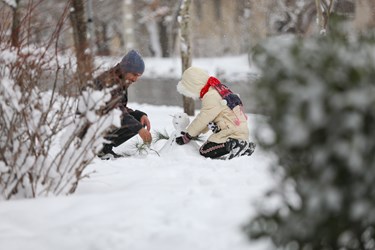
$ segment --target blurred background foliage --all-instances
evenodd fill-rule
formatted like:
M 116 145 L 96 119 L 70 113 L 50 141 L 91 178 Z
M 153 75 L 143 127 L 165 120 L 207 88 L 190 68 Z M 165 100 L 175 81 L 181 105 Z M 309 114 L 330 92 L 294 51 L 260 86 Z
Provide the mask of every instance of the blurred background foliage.
M 266 200 L 277 201 L 277 206 L 271 207 L 269 202 L 260 206 L 258 215 L 243 228 L 250 239 L 269 237 L 278 249 L 329 250 L 345 249 L 360 250 L 375 249 L 375 188 L 373 184 L 375 179 L 375 38 L 373 33 L 363 34 L 347 33 L 341 21 L 334 17 L 330 31 L 326 36 L 314 36 L 303 39 L 290 36 L 285 36 L 269 39 L 255 49 L 254 60 L 262 73 L 256 84 L 256 98 L 268 118 L 258 131 L 258 139 L 261 146 L 276 153 L 280 161 L 273 168 L 281 178 L 275 189 L 269 192 Z M 270 136 L 264 137 L 264 128 L 268 128 Z

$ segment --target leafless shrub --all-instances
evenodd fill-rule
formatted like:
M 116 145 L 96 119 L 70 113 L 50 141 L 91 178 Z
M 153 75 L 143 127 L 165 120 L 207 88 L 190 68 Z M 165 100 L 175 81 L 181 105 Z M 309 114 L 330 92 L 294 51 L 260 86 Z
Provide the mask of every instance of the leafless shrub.
M 69 73 L 73 64 L 70 60 L 62 60 L 59 56 L 57 46 L 60 32 L 67 15 L 66 9 L 53 34 L 43 45 L 33 45 L 27 43 L 28 39 L 23 39 L 16 47 L 9 41 L 10 37 L 6 31 L 7 27 L 2 25 L 0 32 L 0 157 L 0 199 L 27 198 L 51 195 L 70 194 L 75 191 L 79 181 L 85 176 L 84 169 L 93 159 L 103 142 L 102 134 L 108 127 L 120 124 L 119 116 L 114 110 L 105 115 L 98 115 L 97 111 L 110 97 L 109 93 L 85 90 L 77 97 L 67 95 L 57 91 L 57 82 L 62 81 L 79 86 L 78 77 L 72 78 Z M 90 124 L 84 137 L 79 139 L 77 136 Z M 40 87 L 46 84 L 48 81 L 49 91 L 42 91 Z M 20 30 L 25 34 L 29 34 L 24 30 Z M 25 29 L 28 25 L 19 27 Z M 32 16 L 28 12 L 25 16 Z M 32 11 L 31 7 L 27 9 Z

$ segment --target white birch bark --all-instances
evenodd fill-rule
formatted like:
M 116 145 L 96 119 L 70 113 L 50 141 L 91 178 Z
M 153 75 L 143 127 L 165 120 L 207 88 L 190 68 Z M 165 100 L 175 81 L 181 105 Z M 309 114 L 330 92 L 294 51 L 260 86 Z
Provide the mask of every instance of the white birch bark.
M 122 11 L 123 17 L 122 16 L 123 27 L 123 31 L 122 36 L 123 34 L 124 48 L 127 51 L 135 48 L 135 44 L 134 23 L 134 17 L 133 12 L 134 8 L 133 4 L 133 0 L 123 0 L 122 5 Z

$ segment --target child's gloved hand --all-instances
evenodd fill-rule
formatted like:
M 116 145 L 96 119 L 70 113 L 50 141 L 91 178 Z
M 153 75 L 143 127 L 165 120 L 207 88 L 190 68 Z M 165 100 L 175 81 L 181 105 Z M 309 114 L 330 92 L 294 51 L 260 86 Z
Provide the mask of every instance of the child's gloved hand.
M 215 122 L 209 122 L 208 124 L 208 128 L 214 133 L 216 133 L 220 131 L 221 130 L 217 125 Z
M 186 132 L 181 132 L 182 136 L 178 137 L 176 137 L 176 142 L 178 145 L 182 145 L 187 143 L 193 138 Z

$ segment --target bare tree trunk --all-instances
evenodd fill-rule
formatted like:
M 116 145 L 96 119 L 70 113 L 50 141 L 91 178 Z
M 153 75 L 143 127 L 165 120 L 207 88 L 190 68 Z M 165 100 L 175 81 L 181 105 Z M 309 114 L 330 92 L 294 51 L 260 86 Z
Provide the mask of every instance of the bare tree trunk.
M 19 5 L 20 0 L 16 0 L 15 2 L 15 6 L 11 6 L 12 10 L 12 16 L 13 16 L 11 32 L 11 45 L 15 47 L 18 47 L 20 44 L 19 38 L 20 28 L 21 23 L 20 22 Z
M 87 26 L 85 16 L 84 8 L 84 4 L 83 0 L 71 0 L 71 7 L 70 18 L 73 30 L 74 42 L 75 49 L 76 53 L 77 63 L 77 72 L 79 80 L 81 85 L 80 87 L 84 87 L 88 81 L 92 79 L 93 65 L 93 57 L 91 52 L 89 48 L 89 42 L 87 38 Z
M 333 4 L 334 0 L 328 0 L 328 3 L 324 1 L 319 0 L 315 0 L 316 4 L 317 13 L 319 29 L 320 29 L 320 33 L 321 35 L 325 35 L 327 31 L 328 24 L 331 12 L 332 12 Z M 323 11 L 324 9 L 324 13 Z
M 151 18 L 151 19 L 146 22 L 145 24 L 149 34 L 150 42 L 150 46 L 152 53 L 153 56 L 158 58 L 162 57 L 162 50 L 160 42 L 160 37 L 159 28 L 158 24 L 156 20 Z
M 126 51 L 131 49 L 135 49 L 135 41 L 134 26 L 134 22 L 133 15 L 134 17 L 133 4 L 133 0 L 123 0 L 122 6 L 123 12 L 122 10 L 123 18 L 123 33 L 122 31 L 123 37 L 124 47 Z
M 182 69 L 182 73 L 191 66 L 192 62 L 191 43 L 190 36 L 190 12 L 191 0 L 183 0 L 180 10 L 180 18 L 181 16 L 180 29 L 181 34 L 180 39 L 181 45 L 180 52 L 181 50 Z M 183 104 L 184 112 L 193 117 L 194 113 L 195 107 L 193 99 L 183 96 Z
M 157 57 L 169 57 L 168 44 L 169 41 L 168 30 L 169 25 L 166 23 L 172 23 L 164 17 L 168 16 L 169 8 L 165 5 L 161 5 L 159 0 L 152 0 L 147 2 L 146 6 L 143 7 L 142 12 L 142 19 L 138 20 L 138 24 L 144 24 L 148 32 L 149 36 L 149 47 L 152 56 Z
M 97 34 L 95 35 L 96 41 L 95 39 L 96 44 L 97 52 L 96 54 L 102 56 L 108 56 L 111 54 L 109 42 L 110 38 L 108 36 L 108 23 L 106 22 L 102 22 L 97 25 L 97 27 L 98 27 L 95 32 Z
M 176 46 L 178 40 L 179 28 L 178 18 L 180 9 L 181 7 L 182 1 L 177 1 L 174 6 L 173 9 L 171 17 L 171 21 L 168 26 L 167 28 L 168 38 L 168 44 L 169 56 L 174 56 L 176 52 L 177 51 Z
M 87 20 L 88 24 L 88 30 L 89 46 L 92 55 L 94 55 L 96 54 L 95 41 L 95 30 L 93 18 L 93 11 L 92 0 L 87 0 L 88 16 Z
M 171 51 L 169 51 L 169 39 L 168 41 L 169 36 L 168 31 L 168 26 L 166 26 L 164 22 L 159 22 L 159 23 L 160 43 L 162 52 L 162 57 L 166 58 L 170 57 L 171 53 Z

